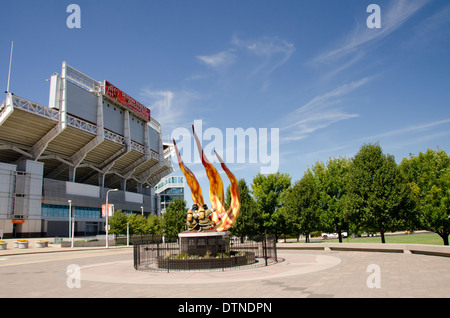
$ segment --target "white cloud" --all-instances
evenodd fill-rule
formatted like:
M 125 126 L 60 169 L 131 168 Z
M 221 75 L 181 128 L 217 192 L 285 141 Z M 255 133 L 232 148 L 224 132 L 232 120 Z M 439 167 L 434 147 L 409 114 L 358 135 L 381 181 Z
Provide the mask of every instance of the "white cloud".
M 153 90 L 149 88 L 144 88 L 141 92 L 142 100 L 148 105 L 151 110 L 151 116 L 161 123 L 161 127 L 163 131 L 163 139 L 174 129 L 178 127 L 190 127 L 194 119 L 195 112 L 191 102 L 203 98 L 198 94 L 191 91 L 182 91 L 176 92 L 169 90 Z
M 232 39 L 232 44 L 239 48 L 257 56 L 263 58 L 263 60 L 253 71 L 251 75 L 261 72 L 264 72 L 268 76 L 274 71 L 288 61 L 291 57 L 295 50 L 295 45 L 277 37 L 270 37 L 266 36 L 254 39 L 246 40 L 239 39 L 235 34 Z
M 319 55 L 315 60 L 317 62 L 324 62 L 336 59 L 342 57 L 359 50 L 363 49 L 365 45 L 371 45 L 388 36 L 397 30 L 428 2 L 429 0 L 412 1 L 406 0 L 399 0 L 391 3 L 391 6 L 386 8 L 385 5 L 381 7 L 381 29 L 370 29 L 365 25 L 366 21 L 363 20 L 364 25 L 358 25 L 354 31 L 348 36 L 338 48 L 332 49 Z
M 227 50 L 212 55 L 198 56 L 196 56 L 196 58 L 205 64 L 213 68 L 219 68 L 228 66 L 234 63 L 235 59 L 235 55 L 232 52 L 232 50 Z
M 446 119 L 429 123 L 415 125 L 390 131 L 367 137 L 359 139 L 362 141 L 369 140 L 378 140 L 382 138 L 391 137 L 403 134 L 408 134 L 416 132 L 423 132 L 431 129 L 437 126 L 450 123 L 450 118 Z
M 450 14 L 450 5 L 446 5 L 445 7 L 439 9 L 437 12 L 420 23 L 414 28 L 415 36 L 410 37 L 410 44 L 416 48 L 417 44 L 422 45 L 431 45 L 431 42 L 436 41 L 442 41 L 446 40 L 450 36 L 449 32 Z
M 297 141 L 305 138 L 316 131 L 327 127 L 335 123 L 340 121 L 359 117 L 359 114 L 351 113 L 347 113 L 335 107 L 332 107 L 342 103 L 344 96 L 355 90 L 368 82 L 371 78 L 363 78 L 361 80 L 345 84 L 321 95 L 316 96 L 307 103 L 298 108 L 283 118 L 283 124 L 281 128 L 282 134 L 281 141 L 286 142 Z
M 154 116 L 159 121 L 161 121 L 167 124 L 176 121 L 177 112 L 174 112 L 173 105 L 174 92 L 167 90 L 152 91 L 149 89 L 144 89 L 141 94 L 147 99 L 151 99 L 150 107 L 152 112 L 152 116 Z
M 312 108 L 318 109 L 323 108 L 332 104 L 335 104 L 340 101 L 337 98 L 346 94 L 350 92 L 367 83 L 371 79 L 367 77 L 357 81 L 353 82 L 344 84 L 322 95 L 319 95 L 313 98 L 311 101 L 297 109 L 296 113 L 300 114 Z
M 381 28 L 377 29 L 371 29 L 366 26 L 366 19 L 370 14 L 358 16 L 358 23 L 353 30 L 349 32 L 342 38 L 337 40 L 337 44 L 333 45 L 306 63 L 313 67 L 326 66 L 326 72 L 322 78 L 326 80 L 350 68 L 363 61 L 366 67 L 371 61 L 364 61 L 365 56 L 381 45 L 384 40 L 399 29 L 406 23 L 431 0 L 418 0 L 416 1 L 402 0 L 387 2 L 385 5 L 381 5 Z
M 295 50 L 295 48 L 293 44 L 286 41 L 277 37 L 268 37 L 266 36 L 255 39 L 247 40 L 243 40 L 239 39 L 235 34 L 232 39 L 232 44 L 238 47 L 244 48 L 253 53 L 257 55 L 264 56 L 272 56 L 275 54 L 280 54 L 284 56 L 283 60 L 290 57 Z
M 243 40 L 234 35 L 232 38 L 230 47 L 223 51 L 209 55 L 197 55 L 196 58 L 204 64 L 216 70 L 222 70 L 240 61 L 244 63 L 240 64 L 247 66 L 252 70 L 248 72 L 247 77 L 258 75 L 257 78 L 263 80 L 263 89 L 268 88 L 270 75 L 278 68 L 287 62 L 291 57 L 295 50 L 295 45 L 277 37 L 271 37 L 265 36 L 254 39 L 249 39 Z M 250 55 L 251 59 L 246 59 L 246 55 Z

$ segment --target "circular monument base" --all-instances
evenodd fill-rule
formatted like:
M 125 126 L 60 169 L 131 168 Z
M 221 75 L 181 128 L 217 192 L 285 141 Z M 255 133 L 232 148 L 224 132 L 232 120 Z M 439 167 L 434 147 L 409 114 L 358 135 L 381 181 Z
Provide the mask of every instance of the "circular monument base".
M 226 254 L 230 254 L 230 233 L 227 231 L 222 232 L 210 231 L 205 231 L 199 232 L 195 231 L 187 231 L 183 232 L 178 235 L 180 239 L 181 245 L 181 253 L 183 254 L 201 256 L 209 255 L 214 257 L 221 253 Z

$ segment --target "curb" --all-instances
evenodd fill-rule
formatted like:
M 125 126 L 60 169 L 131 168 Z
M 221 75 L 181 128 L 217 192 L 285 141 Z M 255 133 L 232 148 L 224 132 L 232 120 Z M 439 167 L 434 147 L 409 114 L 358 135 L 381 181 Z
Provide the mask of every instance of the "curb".
M 55 249 L 51 248 L 46 250 L 46 248 L 42 248 L 39 250 L 33 250 L 35 249 L 28 250 L 28 249 L 20 251 L 21 252 L 12 250 L 14 251 L 8 253 L 4 253 L 0 252 L 0 257 L 15 256 L 19 255 L 34 254 L 49 253 L 70 252 L 81 251 L 104 250 L 109 250 L 127 248 L 132 248 L 132 245 L 128 246 L 110 246 L 109 248 L 103 247 L 85 247 L 79 248 L 81 247 L 69 248 L 57 248 Z

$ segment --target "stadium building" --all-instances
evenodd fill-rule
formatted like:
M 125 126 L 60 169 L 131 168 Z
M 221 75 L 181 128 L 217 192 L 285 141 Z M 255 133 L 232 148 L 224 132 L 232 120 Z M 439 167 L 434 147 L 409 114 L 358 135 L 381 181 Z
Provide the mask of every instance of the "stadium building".
M 156 185 L 155 190 L 156 194 L 159 195 L 160 206 L 160 210 L 164 213 L 166 208 L 171 201 L 177 198 L 184 199 L 184 176 L 169 176 L 164 178 Z
M 5 237 L 68 236 L 70 206 L 75 217 L 75 235 L 93 235 L 105 232 L 102 211 L 108 192 L 108 202 L 122 211 L 160 215 L 160 198 L 155 192 L 155 187 L 161 179 L 174 171 L 170 157 L 172 144 L 162 142 L 160 123 L 152 117 L 149 109 L 107 81 L 99 82 L 76 70 L 63 62 L 61 75 L 54 73 L 50 82 L 49 105 L 43 106 L 6 91 L 6 99 L 0 107 L 0 230 Z M 108 191 L 112 189 L 119 189 L 114 192 Z

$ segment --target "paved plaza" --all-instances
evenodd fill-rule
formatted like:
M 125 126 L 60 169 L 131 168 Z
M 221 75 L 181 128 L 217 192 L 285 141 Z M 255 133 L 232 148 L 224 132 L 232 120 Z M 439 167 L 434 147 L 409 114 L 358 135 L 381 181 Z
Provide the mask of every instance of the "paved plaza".
M 265 267 L 256 267 L 223 271 L 181 272 L 154 272 L 136 271 L 133 266 L 133 247 L 87 248 L 63 248 L 57 247 L 20 249 L 12 248 L 0 252 L 0 298 L 18 297 L 109 298 L 176 298 L 191 299 L 219 297 L 211 293 L 211 287 L 220 285 L 220 298 L 401 298 L 446 298 L 450 297 L 450 257 L 398 252 L 337 250 L 330 249 L 318 250 L 295 249 L 298 244 L 280 245 L 278 256 L 280 261 L 276 264 Z M 67 272 L 68 268 L 74 265 L 79 269 L 79 278 L 78 285 L 72 284 Z

